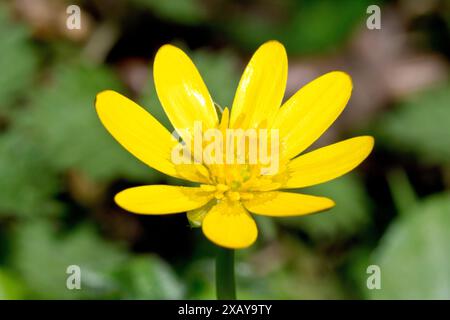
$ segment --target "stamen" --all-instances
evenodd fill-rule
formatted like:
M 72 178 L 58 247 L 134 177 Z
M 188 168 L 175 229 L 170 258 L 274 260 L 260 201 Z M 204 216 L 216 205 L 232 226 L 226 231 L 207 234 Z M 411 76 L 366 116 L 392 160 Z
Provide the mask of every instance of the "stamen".
M 214 196 L 216 196 L 214 197 L 218 200 L 220 200 L 224 198 L 224 196 L 223 192 L 217 191 Z
M 235 201 L 239 201 L 240 199 L 240 193 L 238 192 L 233 191 L 229 191 L 228 193 L 227 191 L 227 196 L 230 200 Z
M 213 185 L 201 184 L 200 187 L 203 191 L 210 192 L 216 191 L 217 190 L 216 186 Z
M 224 184 L 220 184 L 220 183 L 216 185 L 217 190 L 223 192 L 228 191 L 230 189 L 229 186 L 228 186 Z

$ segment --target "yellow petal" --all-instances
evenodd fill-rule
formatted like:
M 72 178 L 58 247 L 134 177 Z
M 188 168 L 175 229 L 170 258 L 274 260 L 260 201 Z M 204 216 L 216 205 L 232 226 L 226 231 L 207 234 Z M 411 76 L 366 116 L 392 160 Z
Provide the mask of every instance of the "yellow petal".
M 245 210 L 239 202 L 233 202 L 225 200 L 220 202 L 207 213 L 203 221 L 202 226 L 203 232 L 208 239 L 219 246 L 236 249 L 248 247 L 255 242 L 258 233 L 256 223 L 249 213 Z
M 298 188 L 310 186 L 331 180 L 340 176 L 350 171 L 359 165 L 370 153 L 374 144 L 374 139 L 369 136 L 361 136 L 339 142 L 316 150 L 300 156 L 290 161 L 288 165 L 288 174 L 289 178 L 283 186 L 283 188 Z
M 292 193 L 273 191 L 275 192 L 268 192 L 254 193 L 253 199 L 244 202 L 244 206 L 253 213 L 269 216 L 278 217 L 304 215 L 328 209 L 334 206 L 334 201 L 328 198 Z
M 218 117 L 212 100 L 207 88 L 202 79 L 196 67 L 187 55 L 180 49 L 171 45 L 164 45 L 158 51 L 155 58 L 153 71 L 156 90 L 160 101 L 167 115 L 175 129 L 179 130 L 180 136 L 185 137 L 185 134 L 180 130 L 190 129 L 192 134 L 195 121 L 201 121 L 203 128 L 214 128 L 218 123 Z
M 262 124 L 270 126 L 281 104 L 283 98 L 286 85 L 287 75 L 287 56 L 283 45 L 276 41 L 269 41 L 262 45 L 254 54 L 246 68 L 241 78 L 233 103 L 231 111 L 230 124 L 230 128 L 255 128 Z
M 125 210 L 140 214 L 166 214 L 183 212 L 196 209 L 208 203 L 213 197 L 213 193 L 204 192 L 201 188 L 160 185 L 150 185 L 131 188 L 119 192 L 115 197 L 116 203 Z
M 97 95 L 95 104 L 98 115 L 102 123 L 114 138 L 126 149 L 136 157 L 153 168 L 166 174 L 177 177 L 176 169 L 170 160 L 172 148 L 178 143 L 173 136 L 152 116 L 145 110 L 131 100 L 116 92 L 110 90 L 106 90 Z
M 335 71 L 326 74 L 318 78 L 304 86 L 281 107 L 274 121 L 273 128 L 278 128 L 282 147 L 281 151 L 284 157 L 290 159 L 294 157 L 311 145 L 332 124 L 342 111 L 346 105 L 351 95 L 352 88 L 352 84 L 350 76 L 343 72 Z

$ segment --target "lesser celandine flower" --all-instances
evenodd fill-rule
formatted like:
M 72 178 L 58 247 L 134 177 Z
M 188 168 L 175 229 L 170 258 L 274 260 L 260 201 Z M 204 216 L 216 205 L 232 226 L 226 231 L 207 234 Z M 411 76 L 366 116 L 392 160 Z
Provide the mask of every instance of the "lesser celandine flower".
M 258 231 L 252 214 L 279 217 L 304 215 L 328 209 L 335 205 L 331 199 L 285 191 L 289 189 L 306 187 L 325 182 L 345 174 L 361 163 L 373 149 L 374 139 L 369 136 L 361 136 L 342 141 L 298 156 L 306 149 L 331 125 L 342 111 L 350 98 L 352 87 L 351 78 L 345 72 L 334 71 L 321 76 L 303 87 L 282 105 L 287 77 L 287 57 L 283 45 L 275 41 L 269 41 L 261 46 L 252 57 L 242 76 L 230 112 L 226 107 L 219 118 L 214 102 L 196 67 L 183 51 L 171 45 L 165 45 L 159 49 L 154 62 L 154 80 L 159 99 L 169 119 L 185 143 L 193 161 L 181 162 L 173 160 L 174 150 L 180 142 L 150 114 L 132 101 L 114 91 L 103 91 L 97 95 L 96 108 L 102 123 L 121 145 L 146 164 L 168 175 L 198 183 L 197 187 L 158 185 L 141 186 L 124 190 L 116 195 L 115 200 L 120 207 L 132 212 L 142 214 L 167 214 L 187 212 L 192 223 L 200 225 L 206 237 L 219 246 L 232 249 L 248 247 L 256 241 Z M 262 170 L 266 164 L 259 161 L 250 161 L 250 145 L 238 151 L 236 144 L 230 149 L 239 153 L 229 161 L 224 148 L 213 149 L 212 155 L 221 161 L 200 161 L 195 155 L 195 148 L 206 149 L 206 141 L 195 143 L 195 127 L 199 122 L 202 132 L 215 128 L 225 136 L 227 130 L 252 129 L 258 134 L 266 129 L 277 133 L 264 140 L 268 145 L 276 138 L 278 149 L 268 151 L 270 156 L 277 156 L 277 170 L 268 173 Z M 257 134 L 248 143 L 255 142 L 260 149 L 263 139 Z M 225 137 L 218 146 L 224 147 Z M 240 156 L 241 161 L 235 161 Z

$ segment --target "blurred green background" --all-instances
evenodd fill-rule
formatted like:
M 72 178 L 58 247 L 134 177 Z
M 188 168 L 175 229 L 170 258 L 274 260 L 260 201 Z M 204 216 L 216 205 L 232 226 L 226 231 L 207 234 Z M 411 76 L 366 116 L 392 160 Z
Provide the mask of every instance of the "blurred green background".
M 139 101 L 154 115 L 168 125 L 155 93 L 151 76 L 152 61 L 157 49 L 165 43 L 173 43 L 185 49 L 198 66 L 215 100 L 224 107 L 230 105 L 241 73 L 253 51 L 266 40 L 277 39 L 286 45 L 289 58 L 288 97 L 304 84 L 321 74 L 335 69 L 350 72 L 354 82 L 353 96 L 342 116 L 316 144 L 318 146 L 360 134 L 370 134 L 376 137 L 376 149 L 361 167 L 344 177 L 301 192 L 332 197 L 338 205 L 328 212 L 299 218 L 257 218 L 261 233 L 255 246 L 237 253 L 238 298 L 264 299 L 450 299 L 450 95 L 449 72 L 450 46 L 450 1 L 261 0 L 257 1 L 195 0 L 68 1 L 54 0 L 13 0 L 0 2 L 0 299 L 141 299 L 214 298 L 214 248 L 197 229 L 190 229 L 185 214 L 166 216 L 137 216 L 121 210 L 113 202 L 113 194 L 127 187 L 145 184 L 176 182 L 145 166 L 118 145 L 102 126 L 95 113 L 93 103 L 96 93 L 104 89 L 114 89 Z M 79 264 L 82 271 L 82 290 L 67 290 L 66 267 Z M 66 29 L 66 8 L 70 3 L 81 6 L 81 30 Z M 381 31 L 366 28 L 367 8 L 371 3 L 381 6 Z M 366 285 L 368 265 L 378 265 L 381 269 L 381 290 L 369 290 Z

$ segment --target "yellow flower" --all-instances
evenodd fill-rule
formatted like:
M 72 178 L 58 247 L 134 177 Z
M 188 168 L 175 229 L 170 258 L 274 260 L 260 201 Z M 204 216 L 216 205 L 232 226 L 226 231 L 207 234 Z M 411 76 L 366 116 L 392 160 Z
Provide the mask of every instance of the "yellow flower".
M 221 130 L 254 128 L 277 129 L 279 133 L 279 170 L 273 175 L 261 174 L 261 164 L 250 164 L 247 157 L 245 163 L 223 164 L 198 163 L 178 164 L 173 161 L 172 152 L 179 141 L 151 115 L 131 100 L 113 91 L 103 91 L 96 96 L 96 109 L 102 123 L 118 142 L 141 161 L 165 174 L 198 183 L 198 187 L 158 185 L 141 186 L 124 190 L 116 195 L 115 200 L 118 205 L 129 211 L 140 214 L 167 214 L 187 212 L 190 220 L 201 226 L 206 237 L 217 245 L 229 248 L 244 248 L 250 246 L 257 238 L 257 227 L 251 213 L 275 217 L 304 215 L 334 207 L 334 202 L 327 198 L 282 191 L 279 190 L 306 187 L 328 181 L 349 172 L 362 162 L 372 150 L 374 142 L 371 136 L 359 136 L 297 156 L 307 148 L 331 125 L 342 111 L 350 98 L 352 87 L 351 78 L 346 73 L 335 71 L 321 76 L 303 87 L 280 107 L 285 91 L 287 76 L 287 57 L 283 45 L 275 41 L 269 41 L 261 46 L 252 57 L 242 76 L 230 112 L 227 108 L 223 111 L 220 121 L 213 101 L 195 65 L 183 51 L 171 45 L 165 45 L 159 49 L 154 62 L 154 80 L 159 99 L 168 117 L 175 128 L 189 129 L 179 133 L 186 142 L 191 138 L 196 122 L 201 122 L 203 130 L 214 128 Z

